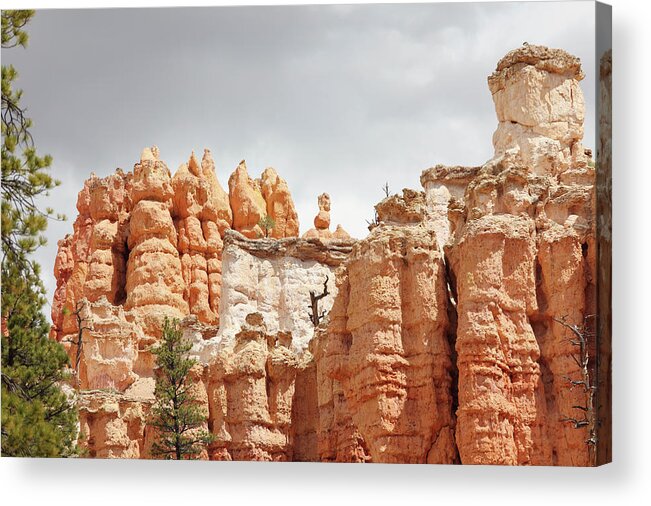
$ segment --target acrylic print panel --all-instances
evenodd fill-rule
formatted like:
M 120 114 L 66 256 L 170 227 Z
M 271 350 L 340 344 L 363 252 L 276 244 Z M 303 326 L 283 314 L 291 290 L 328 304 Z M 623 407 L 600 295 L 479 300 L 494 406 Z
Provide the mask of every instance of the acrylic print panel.
M 516 2 L 139 9 L 3 11 L 3 134 L 2 435 L 2 456 L 397 463 L 595 466 L 610 461 L 610 81 L 610 7 L 590 2 Z M 47 208 L 68 215 L 70 221 L 42 220 Z

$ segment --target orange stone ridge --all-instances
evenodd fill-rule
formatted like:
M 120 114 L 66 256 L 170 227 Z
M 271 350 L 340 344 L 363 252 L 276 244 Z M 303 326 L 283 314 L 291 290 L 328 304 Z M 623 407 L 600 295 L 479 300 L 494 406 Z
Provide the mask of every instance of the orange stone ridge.
M 595 217 L 595 171 L 590 152 L 581 145 L 585 115 L 580 60 L 562 50 L 528 44 L 507 54 L 488 78 L 498 122 L 493 138 L 494 156 L 480 167 L 434 165 L 420 174 L 422 188 L 388 196 L 375 206 L 376 217 L 366 238 L 354 240 L 340 225 L 330 231 L 331 196 L 321 193 L 313 226 L 299 239 L 299 220 L 287 182 L 270 166 L 255 180 L 242 160 L 222 187 L 209 149 L 199 158 L 193 153 L 172 176 L 156 147 L 144 149 L 132 172 L 118 171 L 102 179 L 91 174 L 78 196 L 73 233 L 60 240 L 54 268 L 57 285 L 52 304 L 52 338 L 65 344 L 74 363 L 79 320 L 84 325 L 81 361 L 76 372 L 82 441 L 91 457 L 148 458 L 155 433 L 146 423 L 154 398 L 154 358 L 150 348 L 159 340 L 164 317 L 178 318 L 198 364 L 192 370 L 198 402 L 208 414 L 205 426 L 215 437 L 200 458 L 215 460 L 239 460 L 593 466 L 590 427 L 567 422 L 588 402 L 586 391 L 569 383 L 582 375 L 569 325 L 595 332 L 590 315 L 597 314 L 597 241 Z M 275 225 L 266 238 L 259 221 L 268 215 Z M 316 321 L 310 296 L 319 295 Z

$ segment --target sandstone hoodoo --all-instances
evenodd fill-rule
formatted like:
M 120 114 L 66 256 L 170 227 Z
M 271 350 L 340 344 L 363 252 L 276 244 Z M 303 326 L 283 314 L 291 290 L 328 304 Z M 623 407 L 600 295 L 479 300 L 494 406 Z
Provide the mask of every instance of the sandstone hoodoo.
M 259 181 L 252 180 L 248 174 L 245 161 L 243 159 L 236 169 L 231 175 L 228 181 L 231 209 L 235 210 L 233 222 L 233 227 L 247 237 L 252 238 L 261 237 L 263 232 L 258 223 L 266 214 L 266 202 L 262 195 Z
M 271 237 L 276 238 L 297 237 L 299 233 L 299 228 L 298 215 L 294 206 L 288 186 L 285 180 L 281 178 L 273 168 L 267 168 L 262 174 L 260 183 L 262 194 L 266 202 L 266 214 L 273 219 L 274 225 L 272 230 Z
M 596 382 L 593 360 L 585 362 L 577 345 L 577 335 L 587 343 L 586 353 L 594 353 L 595 317 L 598 312 L 595 171 L 590 152 L 581 145 L 585 113 L 580 81 L 584 76 L 578 59 L 561 50 L 528 44 L 505 55 L 488 81 L 499 122 L 493 138 L 494 156 L 480 167 L 436 166 L 421 172 L 422 190 L 406 189 L 379 202 L 369 236 L 354 241 L 340 225 L 330 231 L 330 195 L 320 194 L 314 226 L 300 238 L 298 216 L 286 181 L 271 167 L 253 180 L 243 160 L 228 179 L 228 192 L 220 185 L 210 150 L 199 160 L 193 153 L 172 177 L 155 146 L 144 150 L 132 173 L 117 172 L 105 178 L 91 176 L 79 194 L 73 235 L 60 240 L 55 267 L 57 286 L 52 307 L 52 337 L 67 344 L 73 357 L 80 324 L 84 343 L 78 373 L 81 427 L 91 457 L 149 458 L 153 433 L 146 420 L 154 398 L 155 363 L 150 348 L 158 341 L 164 317 L 178 318 L 196 360 L 197 397 L 208 414 L 207 427 L 215 438 L 202 457 L 217 460 L 321 461 L 541 465 L 595 465 L 600 421 L 592 388 L 577 388 L 581 381 Z
M 318 196 L 318 206 L 319 210 L 314 219 L 314 227 L 306 232 L 302 237 L 307 239 L 311 238 L 315 238 L 323 240 L 336 239 L 349 239 L 350 235 L 345 231 L 341 225 L 337 225 L 336 231 L 333 234 L 330 230 L 330 214 L 331 204 L 330 197 L 326 192 Z

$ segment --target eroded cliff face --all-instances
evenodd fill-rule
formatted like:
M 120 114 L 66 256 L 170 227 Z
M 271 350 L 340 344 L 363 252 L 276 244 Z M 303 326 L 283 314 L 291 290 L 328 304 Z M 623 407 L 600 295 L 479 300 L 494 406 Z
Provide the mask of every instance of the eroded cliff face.
M 584 102 L 578 83 L 583 77 L 578 60 L 564 52 L 528 45 L 503 57 L 489 81 L 500 123 L 494 136 L 495 157 L 476 171 L 463 194 L 449 199 L 450 237 L 444 249 L 453 275 L 453 288 L 458 318 L 456 341 L 459 392 L 456 439 L 462 463 L 589 465 L 588 427 L 576 427 L 564 419 L 586 417 L 573 406 L 586 406 L 588 393 L 568 380 L 579 380 L 578 350 L 568 325 L 593 328 L 589 316 L 595 314 L 594 182 L 595 172 L 588 153 L 579 142 L 583 134 Z M 423 177 L 435 181 L 442 168 L 434 168 Z M 468 173 L 457 171 L 464 179 Z
M 318 459 L 317 448 L 318 419 L 316 367 L 309 345 L 315 332 L 308 307 L 310 292 L 321 293 L 326 285 L 330 294 L 320 299 L 319 310 L 328 313 L 337 294 L 336 275 L 354 245 L 352 240 L 328 241 L 289 238 L 280 240 L 266 239 L 251 240 L 234 231 L 226 233 L 223 257 L 224 280 L 220 310 L 220 328 L 214 337 L 205 336 L 205 328 L 199 326 L 186 335 L 196 343 L 193 352 L 206 367 L 204 381 L 209 397 L 209 425 L 216 438 L 210 449 L 211 458 L 222 460 L 270 460 L 277 461 L 300 460 L 314 461 Z
M 173 176 L 159 156 L 158 148 L 144 149 L 131 174 L 119 170 L 103 179 L 92 175 L 78 196 L 77 207 L 79 214 L 74 224 L 74 233 L 61 240 L 55 266 L 57 285 L 52 309 L 53 335 L 60 340 L 77 329 L 74 314 L 76 304 L 85 299 L 91 304 L 105 297 L 110 304 L 120 306 L 146 320 L 145 334 L 156 336 L 163 316 L 180 318 L 194 313 L 202 323 L 218 324 L 221 283 L 223 239 L 227 230 L 233 229 L 247 235 L 262 236 L 262 231 L 256 223 L 268 212 L 278 223 L 272 232 L 279 237 L 298 237 L 298 221 L 293 202 L 285 181 L 271 168 L 265 169 L 261 180 L 251 180 L 242 161 L 229 180 L 230 193 L 226 193 L 217 178 L 211 152 L 205 149 L 201 163 L 193 152 L 187 163 L 181 165 Z M 262 185 L 265 195 L 259 193 Z
M 278 240 L 260 239 L 250 241 L 237 232 L 229 231 L 225 237 L 222 259 L 223 271 L 223 282 L 220 304 L 220 324 L 219 337 L 232 340 L 241 329 L 248 314 L 258 312 L 263 314 L 267 332 L 271 334 L 285 334 L 296 351 L 305 350 L 314 335 L 314 325 L 310 319 L 309 291 L 320 293 L 326 286 L 329 293 L 319 301 L 321 310 L 328 312 L 337 293 L 336 278 L 336 269 L 346 258 L 354 241 L 350 239 L 320 241 L 291 238 Z
M 57 289 L 53 303 L 53 337 L 67 344 L 74 364 L 80 324 L 85 327 L 78 371 L 81 425 L 91 456 L 146 458 L 154 436 L 146 422 L 153 399 L 154 363 L 150 348 L 158 340 L 163 317 L 178 317 L 199 364 L 194 372 L 199 400 L 208 414 L 207 427 L 216 438 L 202 458 L 238 460 L 438 463 L 533 465 L 593 465 L 594 435 L 586 414 L 575 406 L 590 406 L 589 391 L 571 383 L 583 377 L 573 328 L 585 333 L 592 354 L 596 305 L 595 172 L 590 152 L 582 147 L 584 111 L 579 60 L 563 51 L 528 45 L 506 54 L 488 80 L 498 117 L 493 158 L 479 167 L 436 166 L 421 173 L 422 191 L 405 189 L 375 205 L 377 218 L 366 238 L 355 242 L 340 226 L 330 231 L 330 196 L 320 194 L 313 228 L 298 239 L 298 218 L 286 182 L 270 167 L 255 181 L 242 161 L 228 181 L 228 194 L 219 184 L 209 150 L 200 163 L 194 154 L 172 177 L 156 148 L 146 149 L 131 173 L 89 179 L 79 195 L 74 234 L 60 241 L 55 270 Z M 267 239 L 258 222 L 267 215 L 277 224 Z
M 230 194 L 225 192 L 218 180 L 210 151 L 206 149 L 200 162 L 194 154 L 172 175 L 155 147 L 144 149 L 131 174 L 119 170 L 104 178 L 90 176 L 78 196 L 74 233 L 61 240 L 55 266 L 57 285 L 52 306 L 52 336 L 68 348 L 75 375 L 74 383 L 80 392 L 80 412 L 82 433 L 91 455 L 113 457 L 141 457 L 147 455 L 150 443 L 146 443 L 146 416 L 154 397 L 154 361 L 150 348 L 160 337 L 162 321 L 167 317 L 198 323 L 206 340 L 215 335 L 218 328 L 222 287 L 222 257 L 225 234 L 233 228 L 249 234 L 256 231 L 257 221 L 266 214 L 265 208 L 253 216 L 255 197 L 248 206 L 239 204 L 254 188 L 263 187 L 266 195 L 259 198 L 279 224 L 277 235 L 287 237 L 298 236 L 298 221 L 287 185 L 272 168 L 267 169 L 259 181 L 250 180 L 242 163 L 231 177 Z
M 328 414 L 321 422 L 323 460 L 370 460 L 376 462 L 459 462 L 470 464 L 547 465 L 590 465 L 594 455 L 588 414 L 577 407 L 591 406 L 590 393 L 574 382 L 582 380 L 578 346 L 571 327 L 580 328 L 589 340 L 594 328 L 596 264 L 595 247 L 594 165 L 580 141 L 583 135 L 584 102 L 579 83 L 583 76 L 578 60 L 563 51 L 528 45 L 506 55 L 488 79 L 499 122 L 494 136 L 495 156 L 481 167 L 437 166 L 422 172 L 423 193 L 411 190 L 384 199 L 376 208 L 377 219 L 368 237 L 357 243 L 338 280 L 340 286 L 327 329 L 317 337 L 320 413 Z
M 367 238 L 356 244 L 339 279 L 339 292 L 330 315 L 330 323 L 318 340 L 317 370 L 328 377 L 328 381 L 319 382 L 319 404 L 332 413 L 321 425 L 322 434 L 336 433 L 332 440 L 322 440 L 320 450 L 324 460 L 370 460 L 374 462 L 413 463 L 453 463 L 456 458 L 452 389 L 452 361 L 447 335 L 448 328 L 445 265 L 433 231 L 417 225 L 397 224 L 376 226 Z M 360 448 L 353 452 L 340 448 L 342 438 L 358 439 Z M 346 420 L 344 427 L 339 426 L 338 420 Z M 344 401 L 334 400 L 343 394 Z

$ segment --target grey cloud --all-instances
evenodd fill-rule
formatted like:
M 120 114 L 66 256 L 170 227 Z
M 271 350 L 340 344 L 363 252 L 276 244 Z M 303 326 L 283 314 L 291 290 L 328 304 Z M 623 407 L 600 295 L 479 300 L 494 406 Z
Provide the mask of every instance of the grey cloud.
M 588 107 L 585 144 L 593 147 L 594 49 L 594 4 L 589 2 L 511 3 L 487 4 L 428 4 L 327 6 L 66 10 L 40 10 L 30 26 L 30 48 L 3 51 L 2 60 L 18 67 L 25 100 L 35 124 L 33 132 L 39 151 L 54 156 L 53 173 L 64 182 L 46 203 L 70 216 L 69 223 L 53 223 L 48 230 L 49 244 L 37 254 L 50 296 L 54 286 L 52 270 L 57 240 L 72 230 L 76 194 L 91 170 L 104 176 L 118 167 L 130 169 L 144 146 L 156 144 L 173 172 L 195 150 L 212 149 L 223 186 L 240 159 L 245 158 L 253 175 L 272 165 L 287 179 L 297 205 L 303 231 L 310 227 L 316 210 L 316 196 L 323 191 L 331 193 L 333 224 L 340 223 L 355 236 L 363 236 L 375 202 L 383 195 L 380 188 L 386 180 L 394 192 L 404 187 L 418 188 L 420 171 L 437 163 L 480 164 L 492 155 L 491 137 L 496 123 L 486 79 L 501 56 L 524 41 L 564 48 L 582 58 L 587 77 L 583 85 Z

